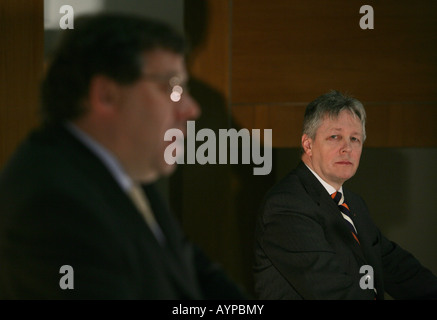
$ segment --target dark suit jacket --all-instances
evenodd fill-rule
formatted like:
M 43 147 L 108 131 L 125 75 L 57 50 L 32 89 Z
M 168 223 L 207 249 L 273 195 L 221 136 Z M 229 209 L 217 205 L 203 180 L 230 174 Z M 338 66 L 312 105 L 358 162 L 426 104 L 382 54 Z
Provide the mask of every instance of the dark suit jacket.
M 384 290 L 396 299 L 424 299 L 437 298 L 437 279 L 430 271 L 426 269 L 410 254 L 384 237 L 372 221 L 365 203 L 360 197 L 344 188 L 345 199 L 351 211 L 355 214 L 354 221 L 361 246 L 355 241 L 336 205 L 324 187 L 301 161 L 298 167 L 284 178 L 268 192 L 256 227 L 255 258 L 254 274 L 255 278 L 255 290 L 260 299 L 375 299 L 374 289 L 361 289 L 360 282 L 368 284 L 373 282 L 377 292 L 376 299 L 384 299 Z M 371 266 L 373 270 L 373 280 L 364 282 L 364 277 L 372 274 L 364 269 L 360 271 L 361 266 Z
M 212 263 L 198 248 L 186 240 L 177 222 L 161 200 L 152 184 L 145 187 L 154 213 L 167 238 L 166 248 L 159 245 L 141 215 L 110 173 L 97 157 L 62 126 L 45 128 L 33 133 L 21 146 L 1 173 L 0 180 L 0 298 L 7 299 L 176 299 L 239 299 L 244 297 L 239 287 L 232 283 L 217 265 Z M 59 285 L 64 273 L 59 272 L 62 265 L 72 266 L 74 273 L 74 288 L 62 290 Z

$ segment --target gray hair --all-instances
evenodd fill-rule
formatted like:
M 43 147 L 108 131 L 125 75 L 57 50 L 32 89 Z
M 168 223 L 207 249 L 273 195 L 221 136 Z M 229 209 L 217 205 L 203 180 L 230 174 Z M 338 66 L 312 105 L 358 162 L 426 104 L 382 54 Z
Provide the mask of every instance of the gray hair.
M 361 121 L 363 132 L 363 143 L 366 138 L 365 126 L 366 118 L 366 113 L 363 104 L 355 98 L 343 94 L 337 91 L 333 90 L 321 96 L 308 104 L 304 115 L 303 130 L 303 134 L 307 134 L 310 138 L 314 139 L 317 130 L 326 116 L 333 118 L 337 118 L 340 113 L 345 110 L 349 111 Z

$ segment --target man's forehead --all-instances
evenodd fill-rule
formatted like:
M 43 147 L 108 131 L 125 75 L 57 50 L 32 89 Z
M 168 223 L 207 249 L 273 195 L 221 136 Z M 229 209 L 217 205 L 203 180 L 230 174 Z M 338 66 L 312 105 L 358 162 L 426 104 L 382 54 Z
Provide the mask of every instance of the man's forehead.
M 328 128 L 327 126 L 326 131 L 331 132 L 336 132 L 340 133 L 346 131 L 346 130 L 351 131 L 352 131 L 353 134 L 362 134 L 363 132 L 361 126 L 359 127 L 353 128 L 353 130 L 349 130 L 350 128 L 336 126 L 334 125 L 329 127 Z
M 186 73 L 185 62 L 184 56 L 180 54 L 167 50 L 163 49 L 156 49 L 151 51 L 146 52 L 142 55 L 143 63 L 143 68 L 148 71 L 152 70 L 155 71 L 162 71 L 160 72 L 171 74 L 171 73 L 176 74 Z
M 359 133 L 362 133 L 362 124 L 359 118 L 354 114 L 347 111 L 343 111 L 337 115 L 333 115 L 325 114 L 319 128 L 324 128 L 325 130 L 338 131 L 343 131 L 347 127 L 354 126 Z M 343 119 L 344 115 L 349 119 Z

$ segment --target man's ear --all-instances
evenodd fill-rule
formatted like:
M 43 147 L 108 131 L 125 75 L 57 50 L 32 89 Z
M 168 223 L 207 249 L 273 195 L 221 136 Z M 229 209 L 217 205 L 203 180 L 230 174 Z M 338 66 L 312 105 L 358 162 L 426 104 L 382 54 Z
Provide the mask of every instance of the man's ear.
M 312 153 L 312 147 L 313 141 L 307 134 L 303 134 L 302 137 L 301 141 L 303 150 L 304 150 L 304 153 L 311 157 Z
M 113 80 L 105 76 L 101 75 L 96 75 L 91 79 L 89 89 L 89 100 L 92 111 L 96 112 L 102 115 L 108 115 L 113 113 L 116 109 L 119 102 L 120 96 L 120 89 L 118 84 Z

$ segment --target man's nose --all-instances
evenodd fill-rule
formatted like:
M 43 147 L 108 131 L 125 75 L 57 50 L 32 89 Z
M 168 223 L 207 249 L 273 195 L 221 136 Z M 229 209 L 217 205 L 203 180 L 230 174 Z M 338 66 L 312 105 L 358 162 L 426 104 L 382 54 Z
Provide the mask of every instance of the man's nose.
M 341 151 L 342 153 L 347 152 L 351 152 L 352 148 L 351 141 L 347 140 L 345 140 L 343 145 L 342 146 Z
M 193 120 L 197 119 L 200 115 L 201 113 L 201 109 L 199 105 L 195 99 L 188 93 L 183 92 L 185 93 L 181 96 L 181 99 L 178 106 L 178 115 L 180 119 L 184 121 L 189 120 Z

